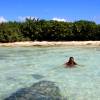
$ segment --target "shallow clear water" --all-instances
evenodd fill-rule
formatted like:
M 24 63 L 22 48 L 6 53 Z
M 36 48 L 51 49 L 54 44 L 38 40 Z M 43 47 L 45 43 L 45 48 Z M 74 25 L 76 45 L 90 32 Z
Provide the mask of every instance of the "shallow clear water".
M 68 98 L 68 100 L 100 100 L 100 47 L 73 47 L 67 46 L 69 47 L 0 47 L 0 100 L 2 100 L 6 97 L 10 95 L 12 93 L 21 88 L 31 86 L 32 84 L 41 80 L 47 80 L 55 82 L 60 88 L 63 96 Z M 78 66 L 75 68 L 64 68 L 63 64 L 67 61 L 70 56 L 74 56 L 75 59 L 78 64 L 80 64 L 80 66 Z

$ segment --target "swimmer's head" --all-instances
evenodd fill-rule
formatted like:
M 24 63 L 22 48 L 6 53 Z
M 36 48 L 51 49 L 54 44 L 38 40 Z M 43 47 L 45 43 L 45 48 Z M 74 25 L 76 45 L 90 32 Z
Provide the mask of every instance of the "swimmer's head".
M 74 57 L 70 57 L 69 59 L 70 61 L 74 61 Z

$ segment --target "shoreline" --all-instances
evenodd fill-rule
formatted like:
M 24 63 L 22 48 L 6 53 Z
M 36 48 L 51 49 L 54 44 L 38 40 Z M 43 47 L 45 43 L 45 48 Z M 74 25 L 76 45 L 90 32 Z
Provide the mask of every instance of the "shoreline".
M 100 46 L 100 41 L 49 41 L 51 42 L 47 41 L 40 41 L 42 42 L 38 41 L 22 41 L 24 42 L 19 42 L 5 43 L 0 43 L 0 47 L 4 47 L 3 46 L 7 47 L 14 46 L 12 47 L 21 46 L 27 46 L 25 47 L 30 46 Z

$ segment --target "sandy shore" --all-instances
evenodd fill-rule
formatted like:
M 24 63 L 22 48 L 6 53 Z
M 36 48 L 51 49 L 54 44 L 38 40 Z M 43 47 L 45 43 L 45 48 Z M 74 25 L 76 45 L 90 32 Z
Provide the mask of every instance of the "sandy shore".
M 31 42 L 33 41 L 28 41 L 26 42 L 20 42 L 6 43 L 0 43 L 0 46 L 59 46 L 63 45 L 68 46 L 100 46 L 100 41 L 66 41 L 62 42 L 62 41 L 57 42 L 53 41 L 52 42 L 44 41 L 41 42 L 37 41 Z

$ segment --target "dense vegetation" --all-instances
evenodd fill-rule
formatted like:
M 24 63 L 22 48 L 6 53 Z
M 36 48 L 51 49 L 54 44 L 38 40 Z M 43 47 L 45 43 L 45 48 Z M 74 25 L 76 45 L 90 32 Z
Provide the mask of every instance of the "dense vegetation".
M 79 40 L 77 41 L 82 40 L 80 41 L 89 40 L 100 40 L 100 24 L 96 24 L 95 22 L 83 20 L 78 21 L 71 23 L 73 22 L 60 22 L 51 20 L 47 21 L 48 20 L 31 19 L 27 19 L 23 22 L 12 22 L 0 23 L 0 42 L 8 42 L 25 41 L 32 41 L 36 40 L 41 41 L 47 40 L 48 41 L 68 41 Z

